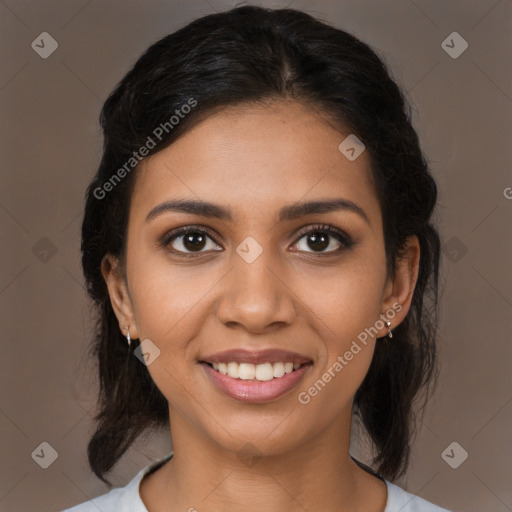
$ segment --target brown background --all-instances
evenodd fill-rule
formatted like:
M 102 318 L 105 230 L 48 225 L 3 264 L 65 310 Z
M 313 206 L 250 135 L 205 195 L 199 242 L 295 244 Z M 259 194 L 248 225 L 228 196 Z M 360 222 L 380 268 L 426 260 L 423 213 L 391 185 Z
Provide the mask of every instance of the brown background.
M 90 308 L 85 296 L 79 261 L 79 237 L 84 191 L 100 160 L 101 140 L 97 119 L 102 102 L 147 45 L 197 17 L 234 6 L 230 1 L 193 1 L 5 0 L 0 3 L 1 66 L 0 81 L 2 184 L 0 192 L 1 257 L 0 296 L 3 356 L 0 360 L 0 512 L 57 511 L 107 491 L 88 471 L 85 454 L 95 396 L 94 376 L 85 353 L 90 336 Z M 466 0 L 369 0 L 361 1 L 262 2 L 267 6 L 292 6 L 316 14 L 365 40 L 383 56 L 415 107 L 414 121 L 440 188 L 438 217 L 443 243 L 443 293 L 440 346 L 442 367 L 439 390 L 430 404 L 416 441 L 409 473 L 397 483 L 408 490 L 456 511 L 503 512 L 512 510 L 512 462 L 511 309 L 511 233 L 512 191 L 511 160 L 512 90 L 511 0 Z M 124 485 L 141 467 L 170 451 L 167 431 L 138 442 L 125 456 L 113 475 L 116 485 Z M 455 30 L 470 44 L 458 59 L 450 58 L 440 44 Z M 40 57 L 30 45 L 44 31 L 57 40 L 59 47 L 47 60 Z M 458 469 L 452 469 L 440 455 L 455 440 L 470 456 Z M 30 455 L 45 441 L 57 451 L 58 459 L 43 470 Z M 353 453 L 365 458 L 365 448 L 354 444 Z

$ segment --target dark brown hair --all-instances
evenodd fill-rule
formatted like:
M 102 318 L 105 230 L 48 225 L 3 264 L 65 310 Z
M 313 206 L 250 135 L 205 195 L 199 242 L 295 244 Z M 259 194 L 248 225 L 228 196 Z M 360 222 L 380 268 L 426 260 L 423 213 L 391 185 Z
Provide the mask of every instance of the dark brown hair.
M 135 153 L 161 125 L 167 124 L 150 155 L 162 150 L 216 109 L 239 104 L 263 103 L 281 98 L 293 98 L 329 115 L 334 122 L 351 130 L 365 145 L 371 160 L 372 177 L 382 213 L 386 255 L 391 274 L 408 236 L 415 235 L 419 240 L 421 253 L 419 274 L 410 309 L 403 322 L 394 329 L 391 343 L 377 343 L 371 366 L 354 399 L 354 412 L 375 448 L 374 468 L 390 480 L 402 475 L 408 466 L 411 438 L 418 420 L 413 405 L 424 390 L 423 411 L 436 380 L 436 339 L 439 251 L 439 235 L 431 223 L 437 192 L 411 122 L 410 108 L 401 91 L 376 53 L 357 38 L 301 11 L 244 6 L 196 20 L 150 46 L 107 98 L 99 117 L 104 135 L 103 159 L 87 193 L 82 232 L 82 264 L 89 294 L 97 306 L 98 320 L 92 351 L 98 362 L 100 387 L 96 430 L 88 445 L 89 466 L 106 483 L 105 475 L 146 428 L 169 425 L 168 403 L 151 379 L 146 367 L 132 354 L 139 342 L 132 342 L 130 351 L 118 325 L 100 269 L 103 257 L 108 253 L 123 260 L 130 200 L 137 169 L 126 166 Z M 193 99 L 196 105 L 171 128 L 169 118 Z M 114 173 L 124 178 L 113 181 Z

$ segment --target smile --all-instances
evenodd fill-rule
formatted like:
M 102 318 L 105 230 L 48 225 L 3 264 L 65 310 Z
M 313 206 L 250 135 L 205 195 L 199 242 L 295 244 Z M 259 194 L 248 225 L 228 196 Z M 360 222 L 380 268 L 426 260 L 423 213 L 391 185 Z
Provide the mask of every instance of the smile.
M 313 361 L 307 355 L 278 348 L 269 348 L 257 350 L 249 350 L 242 347 L 200 357 L 198 361 L 203 368 L 210 381 L 218 391 L 238 401 L 258 403 L 272 401 L 288 393 L 296 387 L 305 374 L 313 365 Z
M 291 373 L 295 370 L 299 369 L 302 365 L 298 363 L 288 362 L 277 362 L 273 363 L 267 362 L 262 364 L 258 364 L 230 362 L 212 363 L 213 369 L 223 374 L 235 379 L 247 380 L 268 381 L 276 378 L 280 378 L 287 374 Z

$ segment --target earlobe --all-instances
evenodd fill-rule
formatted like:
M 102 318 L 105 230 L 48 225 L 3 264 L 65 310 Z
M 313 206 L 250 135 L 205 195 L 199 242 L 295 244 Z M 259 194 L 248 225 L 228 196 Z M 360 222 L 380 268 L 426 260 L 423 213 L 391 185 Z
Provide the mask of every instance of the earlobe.
M 127 289 L 124 273 L 120 265 L 119 259 L 109 254 L 104 256 L 101 265 L 101 271 L 107 286 L 112 307 L 119 323 L 119 328 L 125 337 L 129 328 L 130 334 L 132 339 L 138 338 L 138 336 L 133 307 L 130 296 Z

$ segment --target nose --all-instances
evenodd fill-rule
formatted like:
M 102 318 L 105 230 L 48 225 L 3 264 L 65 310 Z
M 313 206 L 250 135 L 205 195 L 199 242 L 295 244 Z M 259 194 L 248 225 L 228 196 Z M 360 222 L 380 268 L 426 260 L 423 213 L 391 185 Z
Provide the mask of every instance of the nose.
M 255 334 L 273 331 L 291 324 L 296 316 L 296 304 L 291 284 L 286 282 L 287 278 L 283 270 L 270 255 L 270 251 L 264 250 L 257 259 L 249 263 L 234 252 L 233 257 L 233 265 L 223 281 L 223 285 L 217 307 L 217 314 L 219 321 L 230 328 L 241 329 Z

